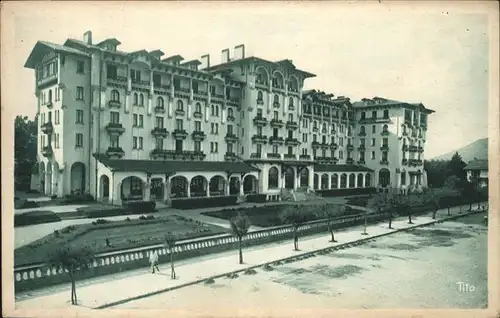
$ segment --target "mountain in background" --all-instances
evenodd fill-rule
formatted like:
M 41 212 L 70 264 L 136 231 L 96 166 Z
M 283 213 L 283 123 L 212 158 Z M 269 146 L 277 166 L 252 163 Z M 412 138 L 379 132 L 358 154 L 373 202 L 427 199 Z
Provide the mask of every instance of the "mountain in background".
M 429 159 L 432 160 L 450 160 L 453 155 L 458 152 L 464 162 L 467 163 L 475 158 L 480 159 L 488 159 L 488 138 L 483 138 L 485 139 L 480 139 L 473 142 L 468 145 L 461 148 L 436 157 Z

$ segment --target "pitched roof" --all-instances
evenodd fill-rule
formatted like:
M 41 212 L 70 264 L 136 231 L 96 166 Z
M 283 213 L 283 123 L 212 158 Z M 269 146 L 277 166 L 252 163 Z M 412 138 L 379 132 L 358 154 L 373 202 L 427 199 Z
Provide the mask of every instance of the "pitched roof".
M 344 164 L 346 165 L 324 164 L 315 164 L 314 169 L 315 171 L 320 172 L 372 172 L 375 171 L 364 166 L 356 165 L 350 165 Z
M 259 169 L 243 162 L 221 162 L 199 161 L 152 160 L 111 159 L 104 154 L 94 154 L 93 156 L 104 165 L 113 171 L 139 171 L 151 173 L 193 172 L 201 172 L 208 171 L 212 172 L 227 171 L 235 173 L 246 173 L 254 171 L 259 171 Z
M 429 113 L 434 113 L 435 111 L 425 107 L 422 103 L 411 103 L 394 100 L 375 96 L 371 99 L 367 98 L 364 98 L 360 101 L 352 103 L 352 106 L 356 108 L 382 107 L 387 106 L 412 106 L 418 108 L 425 111 Z
M 53 50 L 57 52 L 62 52 L 84 56 L 89 57 L 90 55 L 86 53 L 70 47 L 49 42 L 41 41 L 37 41 L 28 58 L 25 63 L 24 67 L 33 69 L 38 61 L 41 57 L 41 56 L 49 51 Z
M 488 170 L 488 160 L 482 159 L 475 159 L 471 161 L 470 161 L 464 169 L 467 170 Z
M 110 38 L 106 39 L 98 43 L 97 46 L 101 46 L 103 44 L 108 43 L 114 45 L 120 45 L 121 43 L 120 41 L 115 38 Z

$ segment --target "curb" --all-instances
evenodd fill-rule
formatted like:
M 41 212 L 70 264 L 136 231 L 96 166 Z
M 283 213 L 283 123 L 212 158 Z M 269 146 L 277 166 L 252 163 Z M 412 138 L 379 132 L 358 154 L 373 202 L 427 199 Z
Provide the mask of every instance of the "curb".
M 332 252 L 336 250 L 348 248 L 352 246 L 360 245 L 371 240 L 401 232 L 409 231 L 416 228 L 429 226 L 464 217 L 484 212 L 486 211 L 468 211 L 461 214 L 449 216 L 442 219 L 416 225 L 401 229 L 397 229 L 386 233 L 376 235 L 345 243 L 340 244 L 333 247 L 328 247 L 283 258 L 233 271 L 228 272 L 221 274 L 207 277 L 179 285 L 170 287 L 140 295 L 120 300 L 95 307 L 92 309 L 105 309 L 133 301 L 153 296 L 174 290 L 194 285 L 213 279 L 221 278 L 240 273 L 253 269 L 272 265 L 276 266 L 282 264 L 276 264 L 276 263 L 297 261 L 315 256 L 324 252 Z

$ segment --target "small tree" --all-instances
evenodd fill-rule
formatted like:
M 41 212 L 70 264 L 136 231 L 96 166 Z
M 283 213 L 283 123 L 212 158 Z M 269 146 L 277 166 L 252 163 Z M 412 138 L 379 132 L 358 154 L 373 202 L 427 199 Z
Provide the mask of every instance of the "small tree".
M 336 216 L 340 216 L 344 214 L 346 209 L 345 205 L 341 204 L 336 204 L 330 207 L 326 204 L 321 207 L 320 213 L 319 213 L 321 217 L 327 218 L 327 221 L 328 231 L 331 235 L 331 239 L 330 242 L 338 242 L 335 240 L 333 228 L 331 223 L 332 219 Z
M 404 209 L 403 201 L 405 197 L 401 192 L 396 189 L 392 189 L 389 193 L 389 195 L 385 201 L 389 215 L 389 229 L 392 229 L 392 222 L 395 214 L 397 214 L 400 210 Z
M 177 240 L 177 236 L 175 234 L 168 232 L 164 237 L 164 242 L 165 246 L 169 248 L 170 254 L 171 274 L 171 279 L 176 279 L 175 267 L 174 263 L 175 257 L 175 253 L 174 249 L 176 245 Z
M 238 241 L 239 255 L 239 264 L 243 264 L 242 243 L 242 239 L 248 232 L 251 225 L 250 219 L 245 215 L 244 215 L 240 213 L 238 215 L 230 219 L 230 224 L 231 230 L 233 235 L 237 237 Z
M 307 216 L 306 212 L 297 205 L 290 205 L 284 209 L 280 216 L 284 223 L 291 224 L 293 228 L 294 250 L 299 251 L 298 244 L 298 228 L 307 221 Z
M 367 220 L 368 210 L 370 210 L 374 211 L 378 213 L 381 213 L 385 206 L 386 199 L 386 195 L 383 193 L 377 193 L 374 195 L 370 195 L 367 202 L 366 206 L 364 224 L 364 228 L 363 235 L 367 235 Z
M 440 199 L 439 194 L 435 191 L 437 190 L 432 189 L 425 193 L 425 200 L 432 204 L 433 208 L 432 217 L 432 219 L 436 219 L 436 216 L 438 211 L 440 207 Z
M 49 256 L 49 260 L 48 262 L 50 266 L 54 266 L 62 269 L 67 272 L 71 282 L 71 301 L 72 305 L 77 305 L 78 303 L 76 291 L 76 276 L 79 271 L 84 270 L 90 267 L 94 259 L 94 252 L 88 247 L 63 246 L 55 251 L 55 253 Z

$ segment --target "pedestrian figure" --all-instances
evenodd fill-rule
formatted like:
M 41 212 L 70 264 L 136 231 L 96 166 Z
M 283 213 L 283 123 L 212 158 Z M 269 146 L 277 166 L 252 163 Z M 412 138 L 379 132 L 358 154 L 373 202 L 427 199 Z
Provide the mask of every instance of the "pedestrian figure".
M 150 253 L 149 261 L 151 266 L 151 270 L 154 275 L 155 272 L 155 268 L 159 273 L 158 262 L 158 254 L 156 250 Z

